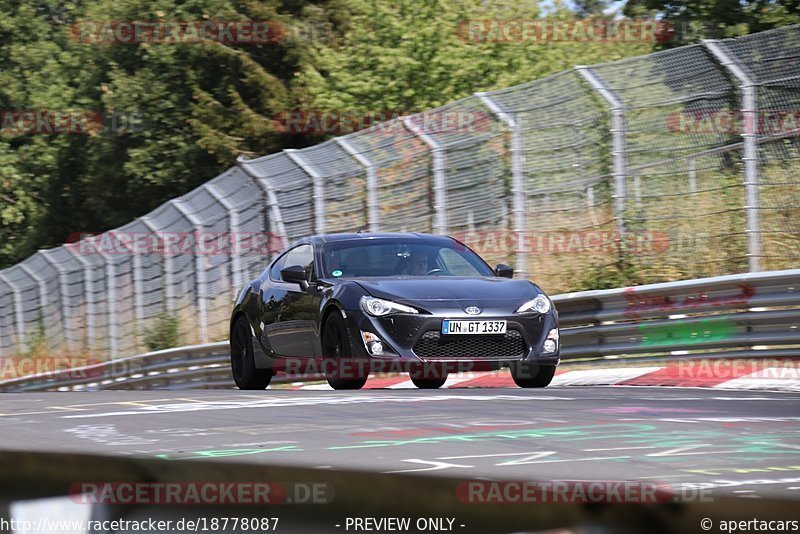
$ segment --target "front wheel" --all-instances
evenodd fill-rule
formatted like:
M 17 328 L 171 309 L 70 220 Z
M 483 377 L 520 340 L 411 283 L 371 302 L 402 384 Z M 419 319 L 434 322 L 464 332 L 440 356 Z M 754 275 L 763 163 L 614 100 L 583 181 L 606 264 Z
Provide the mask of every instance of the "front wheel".
M 333 312 L 324 325 L 322 337 L 323 364 L 324 374 L 329 385 L 336 390 L 356 390 L 362 388 L 367 380 L 368 374 L 365 368 L 366 361 L 353 358 L 350 338 L 348 330 L 344 320 L 338 312 Z
M 511 371 L 512 377 L 516 385 L 522 388 L 544 388 L 550 384 L 555 374 L 556 367 L 551 365 L 539 365 L 535 363 L 519 363 L 511 367 Z
M 242 390 L 263 390 L 269 385 L 273 373 L 269 370 L 256 369 L 255 365 L 251 333 L 249 324 L 244 316 L 240 315 L 235 322 L 230 336 L 231 362 L 232 374 L 237 387 Z
M 410 378 L 413 384 L 419 389 L 438 389 L 444 385 L 448 377 L 448 371 L 444 366 L 438 365 L 426 365 L 413 368 L 410 373 Z

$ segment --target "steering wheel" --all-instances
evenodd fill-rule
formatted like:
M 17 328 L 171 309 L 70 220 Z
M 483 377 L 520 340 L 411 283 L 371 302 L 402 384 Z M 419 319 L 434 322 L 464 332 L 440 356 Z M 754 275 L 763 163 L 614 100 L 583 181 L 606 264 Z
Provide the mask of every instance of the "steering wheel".
M 444 270 L 440 268 L 433 268 L 435 269 L 431 269 L 424 273 L 424 276 L 426 276 L 439 272 L 444 272 Z

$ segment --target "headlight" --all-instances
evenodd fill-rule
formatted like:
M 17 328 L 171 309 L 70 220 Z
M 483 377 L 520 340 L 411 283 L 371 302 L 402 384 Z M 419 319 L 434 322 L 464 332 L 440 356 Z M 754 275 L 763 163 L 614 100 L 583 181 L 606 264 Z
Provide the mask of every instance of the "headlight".
M 372 316 L 379 317 L 389 315 L 393 313 L 406 313 L 417 314 L 419 311 L 414 308 L 386 300 L 367 296 L 363 296 L 360 301 L 361 308 L 368 314 Z
M 525 303 L 516 310 L 516 313 L 524 313 L 533 312 L 541 314 L 547 313 L 550 309 L 550 300 L 543 294 L 539 294 L 532 300 Z

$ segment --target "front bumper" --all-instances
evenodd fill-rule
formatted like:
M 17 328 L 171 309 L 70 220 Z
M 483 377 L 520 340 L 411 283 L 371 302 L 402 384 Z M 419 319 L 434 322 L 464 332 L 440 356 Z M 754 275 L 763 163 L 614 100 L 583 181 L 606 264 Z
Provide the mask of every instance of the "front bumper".
M 543 346 L 550 331 L 558 328 L 557 315 L 552 310 L 546 314 L 526 314 L 500 315 L 484 314 L 479 317 L 460 314 L 396 314 L 378 318 L 367 315 L 360 310 L 348 310 L 346 314 L 353 340 L 353 348 L 359 356 L 371 358 L 375 360 L 398 361 L 410 364 L 453 362 L 470 364 L 479 367 L 495 368 L 521 362 L 555 365 L 559 363 L 560 343 L 554 352 L 545 352 Z M 495 320 L 507 320 L 507 333 L 503 335 L 440 335 L 444 319 Z M 383 354 L 379 356 L 371 355 L 362 341 L 361 332 L 367 332 L 377 335 L 383 343 Z

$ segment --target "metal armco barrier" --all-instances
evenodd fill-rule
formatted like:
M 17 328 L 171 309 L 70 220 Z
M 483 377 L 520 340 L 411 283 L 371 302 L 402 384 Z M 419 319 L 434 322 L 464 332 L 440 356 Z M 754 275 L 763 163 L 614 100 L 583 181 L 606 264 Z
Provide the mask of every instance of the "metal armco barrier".
M 611 365 L 644 359 L 651 360 L 670 358 L 729 358 L 800 357 L 800 269 L 699 279 L 607 290 L 590 291 L 557 295 L 553 299 L 559 312 L 561 331 L 561 358 L 566 361 L 602 362 Z M 41 375 L 33 375 L 0 382 L 0 391 L 36 391 L 49 390 L 234 388 L 230 372 L 228 342 L 218 342 L 165 350 L 113 360 L 90 366 Z M 296 381 L 301 379 L 278 374 L 272 383 Z M 321 374 L 304 376 L 302 380 L 321 380 Z
M 553 299 L 559 312 L 562 342 L 561 359 L 571 359 L 631 355 L 646 355 L 650 358 L 689 356 L 698 351 L 704 357 L 756 357 L 800 356 L 800 269 L 725 276 L 608 290 L 563 294 Z

